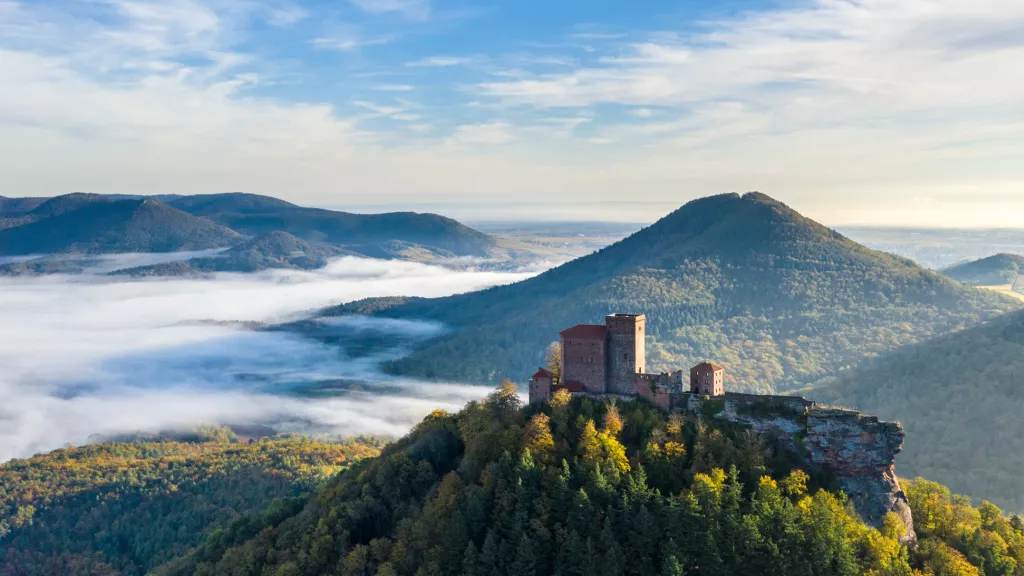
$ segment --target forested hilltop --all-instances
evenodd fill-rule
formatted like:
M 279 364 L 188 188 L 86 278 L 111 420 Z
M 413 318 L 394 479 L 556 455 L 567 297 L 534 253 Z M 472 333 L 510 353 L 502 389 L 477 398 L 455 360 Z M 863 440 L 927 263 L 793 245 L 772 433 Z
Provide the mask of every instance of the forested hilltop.
M 945 275 L 964 283 L 984 286 L 1013 285 L 1024 271 L 1024 255 L 1002 253 L 947 268 L 940 271 Z
M 903 473 L 926 476 L 976 498 L 986 498 L 1013 511 L 1024 512 L 1024 383 L 1024 312 L 1017 312 L 964 331 L 906 348 L 869 362 L 807 393 L 816 400 L 841 403 L 902 423 L 907 435 L 903 453 L 897 458 L 898 466 Z
M 64 449 L 27 459 L 0 464 L 0 576 L 141 576 L 155 567 L 190 550 L 243 515 L 255 514 L 262 518 L 285 517 L 300 510 L 305 502 L 303 495 L 356 460 L 380 453 L 376 441 L 333 443 L 284 438 L 248 443 L 231 442 L 228 434 L 215 434 L 210 441 L 111 443 Z
M 870 250 L 813 221 L 763 194 L 723 195 L 692 201 L 658 222 L 609 247 L 525 281 L 473 293 L 438 299 L 392 299 L 359 302 L 326 311 L 328 315 L 359 313 L 444 322 L 452 331 L 388 367 L 396 373 L 478 383 L 510 378 L 522 382 L 542 363 L 542 353 L 560 330 L 578 323 L 599 323 L 608 312 L 644 313 L 647 317 L 647 365 L 652 370 L 687 367 L 711 357 L 726 368 L 727 390 L 768 392 L 792 389 L 835 373 L 865 358 L 937 335 L 964 328 L 1022 306 L 1020 301 L 953 281 L 905 259 Z
M 331 480 L 294 516 L 254 515 L 240 520 L 187 555 L 153 571 L 159 576 L 212 575 L 466 576 L 621 575 L 893 575 L 1006 576 L 1024 574 L 1024 526 L 1019 518 L 1007 518 L 991 503 L 977 508 L 938 485 L 921 479 L 907 484 L 919 539 L 913 551 L 899 543 L 904 525 L 890 513 L 880 531 L 862 524 L 843 494 L 830 491 L 830 478 L 798 466 L 800 458 L 752 430 L 694 415 L 665 415 L 647 404 L 599 402 L 558 392 L 546 406 L 521 409 L 514 385 L 508 384 L 456 414 L 435 412 L 377 458 L 362 461 Z

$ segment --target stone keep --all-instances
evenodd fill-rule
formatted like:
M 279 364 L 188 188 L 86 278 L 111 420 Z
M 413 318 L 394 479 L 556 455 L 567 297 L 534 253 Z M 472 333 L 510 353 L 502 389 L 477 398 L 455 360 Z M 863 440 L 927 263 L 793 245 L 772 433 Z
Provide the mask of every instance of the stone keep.
M 613 314 L 606 317 L 605 322 L 607 334 L 607 358 L 606 393 L 615 394 L 631 395 L 636 393 L 636 375 L 645 373 L 645 316 L 641 314 Z

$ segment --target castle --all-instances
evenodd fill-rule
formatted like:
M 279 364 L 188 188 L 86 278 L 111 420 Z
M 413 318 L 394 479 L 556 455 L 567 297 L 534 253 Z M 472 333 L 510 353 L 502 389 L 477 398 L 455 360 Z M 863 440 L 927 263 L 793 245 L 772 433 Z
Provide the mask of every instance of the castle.
M 646 317 L 638 314 L 613 314 L 606 317 L 604 325 L 578 325 L 560 332 L 562 377 L 559 382 L 554 373 L 542 368 L 530 378 L 529 403 L 537 406 L 548 401 L 554 392 L 564 389 L 571 394 L 600 398 L 644 399 L 667 411 L 677 411 L 735 423 L 777 438 L 780 444 L 801 457 L 809 465 L 829 469 L 868 525 L 881 528 L 887 514 L 894 511 L 907 529 L 900 541 L 911 546 L 916 537 L 909 504 L 895 474 L 894 459 L 903 447 L 904 431 L 898 423 L 881 421 L 853 410 L 819 406 L 814 402 L 798 396 L 757 395 L 723 391 L 724 369 L 704 361 L 690 369 L 688 385 L 684 387 L 683 371 L 654 374 L 647 373 L 644 342 Z
M 671 395 L 684 392 L 683 371 L 650 375 L 646 370 L 645 343 L 646 317 L 641 314 L 613 314 L 606 316 L 604 325 L 577 325 L 560 332 L 562 376 L 559 382 L 550 371 L 542 368 L 535 373 L 530 381 L 529 400 L 531 404 L 546 402 L 556 390 L 564 389 L 573 394 L 630 398 L 639 396 L 667 409 L 671 401 Z M 704 362 L 692 368 L 689 375 L 688 392 L 712 396 L 723 395 L 724 369 L 713 364 Z

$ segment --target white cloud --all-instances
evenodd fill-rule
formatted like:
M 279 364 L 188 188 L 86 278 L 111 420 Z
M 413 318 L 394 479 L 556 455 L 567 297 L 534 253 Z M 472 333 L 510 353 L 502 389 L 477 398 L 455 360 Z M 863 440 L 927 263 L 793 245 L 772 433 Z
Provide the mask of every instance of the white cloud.
M 343 51 L 350 51 L 365 47 L 381 45 L 392 42 L 393 38 L 388 37 L 366 38 L 359 37 L 358 35 L 349 35 L 341 34 L 336 36 L 316 38 L 310 43 L 319 48 Z
M 473 124 L 458 126 L 452 135 L 450 141 L 459 144 L 471 144 L 500 145 L 509 143 L 517 138 L 512 131 L 512 125 L 504 122 Z
M 407 84 L 382 84 L 374 87 L 374 89 L 379 91 L 396 92 L 410 92 L 416 90 L 415 86 Z
M 348 0 L 353 4 L 363 10 L 372 13 L 380 13 L 397 12 L 413 18 L 427 18 L 430 13 L 430 6 L 428 0 Z
M 471 290 L 524 278 L 523 274 L 456 271 L 410 263 L 344 258 L 317 272 L 268 272 L 255 275 L 222 274 L 211 280 L 176 279 L 135 281 L 106 277 L 73 277 L 9 278 L 0 280 L 0 365 L 0 461 L 87 440 L 93 434 L 110 434 L 191 426 L 210 421 L 231 423 L 268 421 L 287 429 L 348 433 L 400 434 L 434 407 L 455 408 L 486 393 L 486 388 L 425 384 L 382 376 L 376 366 L 382 357 L 349 358 L 343 350 L 283 332 L 249 332 L 223 323 L 227 321 L 278 321 L 301 316 L 316 308 L 368 296 L 408 294 L 435 296 Z M 345 335 L 369 329 L 409 339 L 431 337 L 444 327 L 416 322 L 339 319 L 324 325 Z M 349 395 L 335 398 L 304 399 L 293 396 L 293 387 L 307 381 L 314 388 L 330 388 L 332 382 L 346 379 L 365 381 L 368 388 L 396 389 L 388 396 Z M 382 351 L 385 356 L 397 354 L 395 349 Z
M 468 64 L 474 61 L 472 58 L 465 57 L 443 56 L 426 57 L 420 60 L 408 63 L 407 66 L 414 67 L 450 67 Z
M 1011 73 L 1024 52 L 1024 36 L 1008 33 L 1024 27 L 1024 5 L 1014 0 L 863 0 L 855 1 L 819 0 L 808 6 L 795 9 L 750 13 L 736 18 L 707 23 L 707 31 L 689 35 L 677 35 L 677 42 L 636 43 L 628 56 L 605 60 L 607 66 L 580 68 L 570 73 L 545 75 L 514 82 L 490 82 L 480 85 L 485 93 L 514 102 L 540 106 L 586 106 L 598 103 L 677 106 L 719 98 L 740 98 L 774 102 L 779 96 L 808 95 L 816 98 L 843 99 L 862 112 L 866 102 L 896 111 L 962 105 L 1007 104 L 1024 94 L 1024 73 Z

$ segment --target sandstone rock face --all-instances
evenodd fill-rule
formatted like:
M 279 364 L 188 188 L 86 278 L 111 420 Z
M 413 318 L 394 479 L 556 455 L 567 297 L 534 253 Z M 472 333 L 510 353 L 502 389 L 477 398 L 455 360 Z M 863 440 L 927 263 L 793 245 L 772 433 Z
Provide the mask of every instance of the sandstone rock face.
M 863 415 L 851 410 L 818 407 L 813 402 L 797 397 L 759 396 L 728 393 L 724 396 L 712 398 L 685 393 L 673 399 L 673 408 L 747 425 L 761 433 L 773 435 L 785 446 L 802 455 L 809 464 L 831 471 L 861 517 L 870 525 L 880 528 L 885 515 L 892 510 L 906 526 L 903 542 L 912 546 L 916 541 L 912 516 L 906 496 L 899 484 L 894 469 L 894 458 L 902 449 L 904 433 L 899 423 L 881 421 L 876 417 Z
M 812 407 L 808 411 L 805 445 L 809 462 L 833 470 L 842 488 L 852 500 L 859 514 L 872 526 L 880 526 L 886 513 L 892 511 L 902 519 L 907 529 L 904 540 L 911 543 L 915 540 L 912 517 L 906 496 L 899 484 L 894 470 L 894 458 L 901 451 L 905 434 L 900 424 L 893 422 L 881 422 L 877 417 L 861 415 L 855 411 Z

